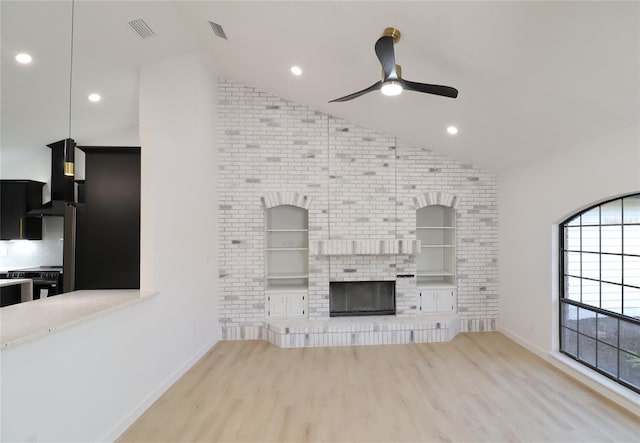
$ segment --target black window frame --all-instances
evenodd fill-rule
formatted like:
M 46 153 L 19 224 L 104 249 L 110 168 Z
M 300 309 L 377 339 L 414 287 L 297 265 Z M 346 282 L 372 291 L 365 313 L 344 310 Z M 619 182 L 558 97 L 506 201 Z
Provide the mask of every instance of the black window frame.
M 624 226 L 640 226 L 640 223 L 625 223 L 624 216 L 624 200 L 628 198 L 640 198 L 640 193 L 632 193 L 600 202 L 591 206 L 572 215 L 559 224 L 559 313 L 558 320 L 559 342 L 559 349 L 561 353 L 631 390 L 640 394 L 640 382 L 637 386 L 621 379 L 620 365 L 621 357 L 630 356 L 638 360 L 640 365 L 640 346 L 632 351 L 628 348 L 621 348 L 621 324 L 628 323 L 640 328 L 640 315 L 634 317 L 624 314 L 624 287 L 640 290 L 640 286 L 625 284 L 624 257 L 636 257 L 640 258 L 640 254 L 625 254 L 624 243 L 625 234 Z M 568 277 L 594 281 L 599 283 L 621 285 L 621 313 L 616 312 L 602 308 L 602 289 L 599 285 L 600 307 L 582 302 L 582 285 L 580 292 L 580 301 L 569 299 L 565 293 Z M 576 276 L 565 272 L 565 256 L 566 252 L 598 254 L 599 265 L 599 279 L 587 278 L 583 277 L 582 254 L 580 261 L 580 275 Z M 583 225 L 581 216 L 587 212 L 619 200 L 621 207 L 621 219 L 619 224 L 602 224 L 602 210 L 598 211 L 598 223 Z M 620 253 L 602 252 L 602 226 L 621 226 L 621 246 Z M 603 280 L 601 263 L 603 255 L 621 257 L 621 279 L 619 283 Z M 598 227 L 599 237 L 599 248 L 598 253 L 582 250 L 582 226 Z M 565 227 L 577 225 L 569 223 L 580 217 L 580 248 L 580 250 L 565 249 Z M 603 349 L 614 348 L 617 356 L 615 374 L 606 371 L 598 367 L 598 357 L 601 344 Z M 615 347 L 611 342 L 600 337 L 600 315 L 615 319 L 617 330 L 615 334 Z M 581 308 L 596 314 L 595 329 L 592 336 L 580 327 L 580 316 Z M 581 358 L 580 347 L 580 340 L 594 340 L 594 364 Z M 575 334 L 575 355 L 565 348 L 564 335 L 565 329 Z M 571 328 L 565 322 L 564 309 L 571 309 L 572 305 L 576 311 L 575 328 Z

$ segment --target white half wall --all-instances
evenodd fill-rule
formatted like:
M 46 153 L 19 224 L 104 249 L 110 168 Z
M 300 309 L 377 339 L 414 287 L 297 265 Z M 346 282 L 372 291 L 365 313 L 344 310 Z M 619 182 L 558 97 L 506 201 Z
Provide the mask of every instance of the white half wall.
M 574 213 L 600 201 L 621 195 L 640 191 L 640 128 L 636 126 L 601 138 L 588 144 L 560 151 L 531 164 L 499 174 L 499 252 L 500 300 L 499 321 L 500 329 L 542 354 L 558 350 L 558 224 Z
M 215 127 L 216 115 L 216 74 L 200 55 L 187 55 L 142 68 L 140 82 L 140 128 L 142 148 L 142 217 L 141 221 L 143 288 L 156 290 L 160 295 L 22 345 L 1 352 L 1 441 L 66 442 L 113 441 L 201 356 L 218 341 L 217 284 L 217 180 Z

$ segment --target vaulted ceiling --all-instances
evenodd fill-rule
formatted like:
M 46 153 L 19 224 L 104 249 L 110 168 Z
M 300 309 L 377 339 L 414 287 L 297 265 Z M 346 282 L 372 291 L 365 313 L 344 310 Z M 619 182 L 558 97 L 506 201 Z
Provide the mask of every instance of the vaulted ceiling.
M 485 168 L 502 170 L 636 124 L 640 121 L 640 2 L 540 2 L 300 1 L 294 2 L 194 1 L 75 1 L 72 78 L 70 82 L 71 0 L 34 2 L 1 1 L 2 39 L 2 173 L 48 143 L 69 135 L 69 88 L 71 84 L 71 135 L 81 144 L 122 132 L 135 131 L 137 124 L 137 94 L 138 68 L 146 64 L 187 52 L 204 51 L 210 55 L 221 76 L 232 78 L 291 100 Z M 397 63 L 401 64 L 406 80 L 454 86 L 461 92 L 457 100 L 407 91 L 393 98 L 371 93 L 349 102 L 329 104 L 330 100 L 364 88 L 380 79 L 380 66 L 374 52 L 374 42 L 388 26 L 399 28 L 403 36 L 395 48 Z M 142 18 L 156 35 L 142 40 L 127 23 Z M 35 61 L 29 66 L 18 66 L 12 58 L 20 51 L 31 52 Z M 222 25 L 228 40 L 214 36 L 209 21 Z M 85 96 L 97 90 L 104 99 L 98 104 L 89 103 Z M 295 64 L 304 70 L 300 77 L 293 76 L 288 69 Z M 460 128 L 456 137 L 444 131 L 449 124 Z

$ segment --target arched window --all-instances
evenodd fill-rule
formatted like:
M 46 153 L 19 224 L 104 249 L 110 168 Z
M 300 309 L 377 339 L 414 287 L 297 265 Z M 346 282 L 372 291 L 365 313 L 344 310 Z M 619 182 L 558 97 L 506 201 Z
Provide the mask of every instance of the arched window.
M 560 348 L 561 352 L 633 390 L 640 393 L 640 193 L 604 202 L 574 215 L 560 225 L 560 247 L 561 269 L 560 296 Z

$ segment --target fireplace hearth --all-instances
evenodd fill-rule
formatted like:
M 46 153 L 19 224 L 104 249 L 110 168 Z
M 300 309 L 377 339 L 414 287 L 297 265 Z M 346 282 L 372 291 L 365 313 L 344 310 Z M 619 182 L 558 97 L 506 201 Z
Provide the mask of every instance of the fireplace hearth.
M 347 316 L 390 315 L 395 315 L 395 281 L 359 281 L 355 282 L 330 282 L 330 317 Z

